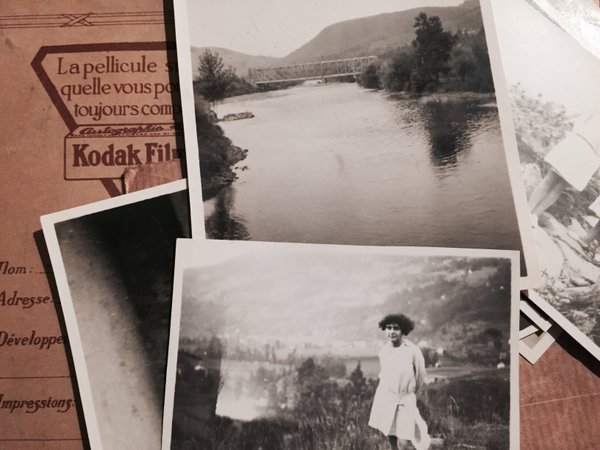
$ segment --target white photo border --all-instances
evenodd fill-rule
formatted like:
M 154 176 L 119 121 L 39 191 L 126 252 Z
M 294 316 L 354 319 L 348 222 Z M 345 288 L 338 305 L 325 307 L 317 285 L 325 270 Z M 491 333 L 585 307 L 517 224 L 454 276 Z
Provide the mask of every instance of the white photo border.
M 553 325 L 549 330 L 544 332 L 537 336 L 537 340 L 533 346 L 529 346 L 526 342 L 530 337 L 531 335 L 519 341 L 519 352 L 526 360 L 532 364 L 535 364 L 539 359 L 549 348 L 556 340 L 562 331 L 559 326 Z
M 520 305 L 521 312 L 526 316 L 542 331 L 547 331 L 552 326 L 552 322 L 546 319 L 533 308 L 528 302 L 528 300 L 521 300 Z
M 532 323 L 530 324 L 524 328 L 520 328 L 519 331 L 519 339 L 521 340 L 526 337 L 530 335 L 539 331 L 540 331 L 535 324 Z M 522 311 L 520 312 L 523 316 L 524 315 Z
M 537 292 L 530 290 L 527 294 L 527 298 L 544 312 L 553 321 L 572 337 L 598 360 L 600 360 L 600 347 L 588 336 L 549 303 L 540 296 Z

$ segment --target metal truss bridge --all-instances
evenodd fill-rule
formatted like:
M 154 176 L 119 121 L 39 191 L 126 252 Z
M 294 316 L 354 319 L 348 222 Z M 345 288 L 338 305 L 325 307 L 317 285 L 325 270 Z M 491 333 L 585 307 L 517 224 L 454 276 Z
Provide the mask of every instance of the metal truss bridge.
M 324 61 L 292 65 L 271 67 L 255 68 L 249 68 L 249 78 L 255 84 L 260 84 L 275 83 L 287 81 L 296 81 L 315 80 L 360 74 L 367 66 L 377 60 L 377 56 L 367 56 L 344 59 Z

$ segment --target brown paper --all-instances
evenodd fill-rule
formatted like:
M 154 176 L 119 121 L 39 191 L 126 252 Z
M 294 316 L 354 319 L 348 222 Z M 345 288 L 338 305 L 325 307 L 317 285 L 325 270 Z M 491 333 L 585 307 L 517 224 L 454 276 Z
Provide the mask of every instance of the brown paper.
M 563 332 L 555 344 L 549 348 L 535 365 L 531 365 L 522 358 L 520 362 L 520 397 L 521 449 L 558 450 L 566 450 L 595 449 L 600 441 L 600 428 L 597 421 L 600 416 L 600 363 L 568 335 Z
M 165 15 L 163 2 L 155 0 L 120 2 L 112 0 L 80 3 L 75 1 L 27 2 L 4 0 L 0 6 L 0 58 L 3 68 L 0 90 L 3 106 L 0 112 L 0 156 L 2 231 L 0 238 L 0 424 L 0 449 L 79 449 L 83 445 L 76 403 L 75 385 L 63 339 L 58 300 L 51 287 L 51 271 L 39 232 L 41 215 L 119 195 L 123 190 L 123 174 L 128 168 L 170 162 L 176 166 L 181 155 L 177 143 L 179 131 L 173 124 L 179 112 L 172 100 L 178 96 L 176 65 L 165 43 L 170 38 L 172 13 Z M 180 171 L 171 169 L 167 181 L 181 176 Z M 144 179 L 144 186 L 165 182 Z

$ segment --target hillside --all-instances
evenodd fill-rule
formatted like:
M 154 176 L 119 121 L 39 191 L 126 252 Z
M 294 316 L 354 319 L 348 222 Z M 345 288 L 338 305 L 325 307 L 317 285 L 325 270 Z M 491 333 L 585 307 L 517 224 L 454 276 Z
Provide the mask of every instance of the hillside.
M 419 324 L 413 337 L 417 342 L 423 338 L 435 346 L 462 347 L 462 343 L 481 335 L 488 328 L 499 329 L 507 342 L 510 305 L 510 273 L 508 264 L 493 260 L 469 260 L 444 257 L 425 259 L 406 257 L 391 258 L 349 259 L 344 255 L 322 255 L 318 262 L 302 255 L 280 259 L 265 256 L 241 257 L 222 265 L 188 269 L 184 275 L 184 299 L 181 336 L 194 339 L 209 331 L 238 330 L 247 337 L 263 343 L 274 337 L 282 341 L 318 344 L 341 342 L 375 342 L 382 337 L 376 324 L 385 313 L 402 310 Z
M 210 50 L 219 54 L 223 59 L 225 66 L 230 66 L 234 68 L 239 76 L 247 77 L 248 68 L 253 67 L 259 67 L 275 65 L 281 58 L 256 55 L 250 55 L 223 48 L 215 47 L 192 47 L 191 51 L 192 57 L 193 77 L 196 78 L 198 74 L 198 63 L 200 55 L 206 50 Z
M 409 45 L 414 37 L 414 31 L 413 27 L 414 19 L 419 13 L 424 12 L 429 15 L 436 15 L 440 17 L 445 29 L 455 32 L 459 29 L 479 29 L 482 25 L 482 21 L 480 9 L 478 2 L 468 1 L 457 7 L 436 7 L 420 8 L 357 19 L 342 22 L 331 25 L 322 30 L 316 37 L 289 55 L 283 58 L 283 62 L 290 64 L 358 56 L 379 55 L 387 50 L 402 46 Z
M 475 0 L 468 0 L 456 7 L 438 7 L 418 8 L 345 21 L 330 25 L 324 29 L 314 38 L 288 55 L 282 58 L 246 54 L 223 48 L 210 47 L 202 48 L 192 47 L 193 76 L 197 76 L 198 58 L 206 48 L 216 52 L 223 58 L 225 65 L 233 67 L 239 76 L 247 76 L 248 68 L 303 63 L 331 59 L 338 59 L 359 56 L 378 55 L 388 50 L 408 45 L 414 38 L 413 20 L 419 13 L 424 12 L 429 15 L 436 15 L 440 17 L 445 29 L 455 32 L 459 29 L 477 30 L 483 27 L 479 2 Z

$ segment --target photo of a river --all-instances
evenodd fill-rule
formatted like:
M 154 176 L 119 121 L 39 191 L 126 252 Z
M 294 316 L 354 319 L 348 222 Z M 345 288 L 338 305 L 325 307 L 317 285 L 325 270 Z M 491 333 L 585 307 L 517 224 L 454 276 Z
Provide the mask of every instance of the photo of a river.
M 254 113 L 254 118 L 218 123 L 235 145 L 248 150 L 247 158 L 236 166 L 238 179 L 204 204 L 208 237 L 270 241 L 368 245 L 432 246 L 465 248 L 520 249 L 521 243 L 502 140 L 497 109 L 493 95 L 437 93 L 427 97 L 407 98 L 362 88 L 353 82 L 297 86 L 284 90 L 233 97 L 216 106 L 217 116 L 248 111 Z

